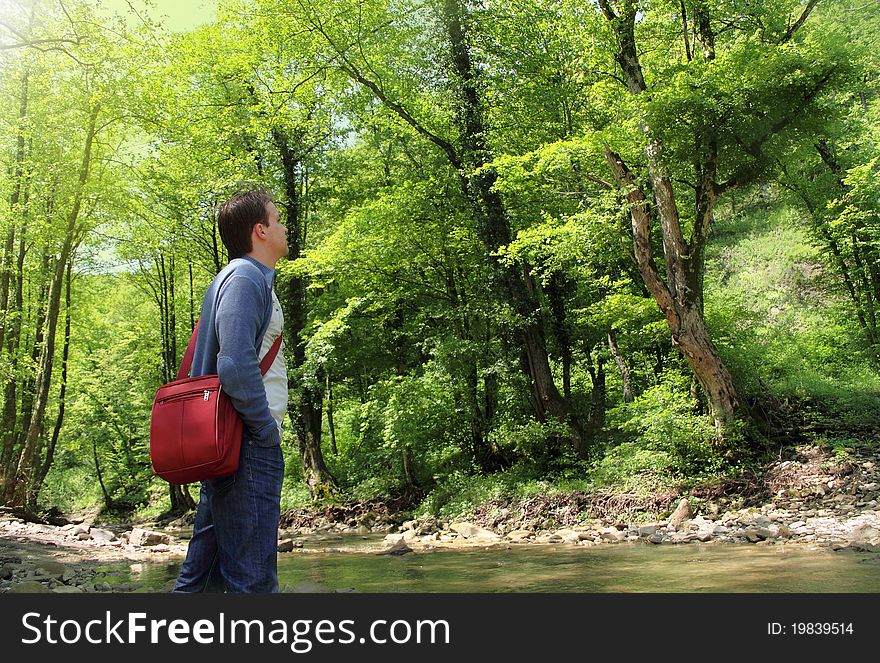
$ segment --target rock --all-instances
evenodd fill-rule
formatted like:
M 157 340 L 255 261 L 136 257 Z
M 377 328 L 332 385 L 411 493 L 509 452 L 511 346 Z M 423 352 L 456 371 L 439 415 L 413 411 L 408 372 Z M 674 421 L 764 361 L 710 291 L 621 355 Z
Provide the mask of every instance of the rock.
M 849 533 L 849 539 L 855 542 L 860 542 L 878 538 L 880 535 L 880 529 L 873 525 L 864 523 L 856 526 Z
M 662 543 L 664 539 L 663 535 L 658 532 L 656 532 L 647 537 L 647 541 L 653 544 L 658 544 Z
M 688 522 L 691 529 L 699 530 L 709 528 L 715 524 L 711 521 L 706 519 L 698 515 Z
M 473 524 L 468 522 L 457 522 L 450 524 L 449 529 L 459 534 L 466 539 L 474 537 L 482 529 Z
M 64 585 L 61 585 L 51 590 L 52 593 L 83 593 L 83 591 L 80 587 Z
M 653 534 L 657 531 L 657 525 L 647 525 L 645 526 L 640 526 L 637 531 L 640 537 L 646 538 Z
M 500 541 L 501 539 L 498 535 L 491 531 L 476 526 L 471 523 L 465 522 L 459 522 L 450 524 L 449 528 L 466 539 L 472 539 L 486 541 Z
M 90 534 L 87 532 L 81 532 L 75 535 L 78 540 L 90 540 L 91 538 Z
M 712 532 L 704 530 L 698 532 L 696 536 L 698 541 L 702 542 L 707 542 L 712 540 L 713 536 Z
M 111 586 L 107 583 L 99 582 L 94 585 L 95 591 L 100 592 L 108 592 L 112 591 Z
M 49 560 L 41 562 L 35 571 L 36 575 L 46 577 L 50 577 L 54 579 L 61 579 L 68 570 L 65 565 Z
M 625 533 L 621 532 L 615 527 L 609 527 L 603 529 L 600 533 L 601 538 L 606 541 L 612 542 L 616 542 L 621 540 L 625 538 Z
M 792 532 L 790 528 L 784 525 L 780 525 L 777 530 L 777 536 L 780 538 L 787 538 L 791 536 Z
M 513 541 L 520 541 L 525 540 L 533 536 L 533 532 L 526 530 L 515 530 L 508 533 L 508 538 Z
M 134 563 L 129 566 L 129 570 L 130 568 L 131 573 L 138 574 L 142 573 L 144 571 L 144 567 L 142 563 Z
M 148 547 L 149 546 L 155 546 L 161 544 L 170 544 L 170 537 L 166 534 L 139 528 L 134 528 L 130 533 L 128 539 L 131 545 Z
M 573 530 L 569 529 L 562 529 L 556 531 L 556 535 L 560 537 L 564 542 L 569 543 L 576 543 L 580 540 L 579 537 L 579 533 Z
M 675 510 L 670 517 L 668 522 L 669 526 L 673 527 L 677 529 L 683 521 L 687 520 L 693 517 L 693 513 L 687 498 L 682 498 Z
M 27 580 L 12 585 L 7 592 L 12 593 L 49 593 L 50 591 L 47 586 L 35 581 Z
M 90 532 L 89 532 L 91 539 L 98 541 L 104 541 L 108 542 L 113 541 L 117 539 L 116 535 L 111 531 L 105 529 L 97 528 L 91 528 Z
M 749 527 L 741 534 L 752 543 L 756 543 L 774 537 L 774 534 L 772 530 L 766 528 L 756 527 Z
M 0 569 L 0 580 L 7 580 L 12 578 L 13 574 L 13 567 L 8 564 L 4 564 Z
M 82 524 L 73 526 L 72 531 L 73 535 L 87 534 L 88 535 L 90 531 L 90 526 Z
M 807 523 L 801 520 L 797 521 L 793 522 L 788 526 L 793 530 L 806 526 Z
M 278 542 L 277 551 L 280 553 L 286 552 L 290 552 L 296 548 L 302 548 L 303 544 L 299 541 L 295 541 L 291 539 L 284 539 Z
M 402 537 L 397 542 L 388 549 L 377 553 L 379 555 L 387 555 L 398 556 L 413 552 L 413 549 L 411 549 Z

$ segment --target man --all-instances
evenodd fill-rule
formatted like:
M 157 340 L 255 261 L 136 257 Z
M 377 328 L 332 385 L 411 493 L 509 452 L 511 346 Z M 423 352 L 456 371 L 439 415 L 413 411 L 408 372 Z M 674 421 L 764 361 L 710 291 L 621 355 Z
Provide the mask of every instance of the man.
M 278 588 L 277 571 L 277 537 L 284 464 L 281 446 L 281 426 L 287 405 L 287 381 L 283 347 L 264 376 L 258 363 L 282 332 L 283 316 L 273 288 L 276 262 L 288 253 L 285 226 L 279 222 L 279 213 L 270 195 L 261 189 L 235 193 L 219 210 L 218 223 L 221 238 L 231 261 L 214 279 L 204 296 L 191 376 L 215 374 L 244 422 L 244 431 L 239 468 L 232 476 L 203 481 L 198 508 L 188 552 L 173 591 L 277 592 Z

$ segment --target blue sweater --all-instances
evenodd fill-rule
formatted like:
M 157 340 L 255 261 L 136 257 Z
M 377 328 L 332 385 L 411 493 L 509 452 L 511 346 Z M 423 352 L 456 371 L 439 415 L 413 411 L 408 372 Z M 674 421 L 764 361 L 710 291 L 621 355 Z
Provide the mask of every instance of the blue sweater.
M 276 271 L 248 256 L 232 260 L 214 279 L 203 298 L 199 328 L 190 376 L 217 374 L 221 385 L 244 422 L 246 436 L 264 446 L 280 441 L 278 427 L 270 412 L 259 366 L 258 352 L 271 317 L 272 307 L 271 293 Z

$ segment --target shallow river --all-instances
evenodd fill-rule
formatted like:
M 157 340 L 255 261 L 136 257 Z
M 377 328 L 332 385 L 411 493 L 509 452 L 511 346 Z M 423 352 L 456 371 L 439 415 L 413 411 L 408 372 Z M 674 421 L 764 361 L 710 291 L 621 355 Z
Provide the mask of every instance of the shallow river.
M 433 550 L 396 557 L 367 552 L 351 552 L 352 548 L 376 544 L 376 539 L 349 537 L 323 542 L 323 552 L 294 552 L 279 555 L 279 583 L 295 591 L 424 592 L 716 592 L 880 592 L 880 554 L 835 552 L 825 549 L 809 549 L 803 546 L 712 544 L 667 545 L 621 544 L 587 548 L 558 545 L 536 546 L 514 546 L 510 549 Z M 128 578 L 147 590 L 162 591 L 177 574 L 180 559 L 163 563 L 142 563 L 143 571 Z M 334 551 L 344 545 L 346 552 Z

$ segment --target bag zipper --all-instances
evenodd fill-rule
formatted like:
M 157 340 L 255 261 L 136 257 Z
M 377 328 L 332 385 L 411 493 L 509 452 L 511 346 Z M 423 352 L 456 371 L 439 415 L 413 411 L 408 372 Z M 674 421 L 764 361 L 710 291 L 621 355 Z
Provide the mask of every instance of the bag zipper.
M 203 390 L 200 392 L 189 392 L 172 396 L 165 397 L 158 400 L 157 403 L 163 404 L 169 401 L 189 399 L 196 399 L 201 396 L 203 401 L 209 401 L 210 399 L 211 390 Z

